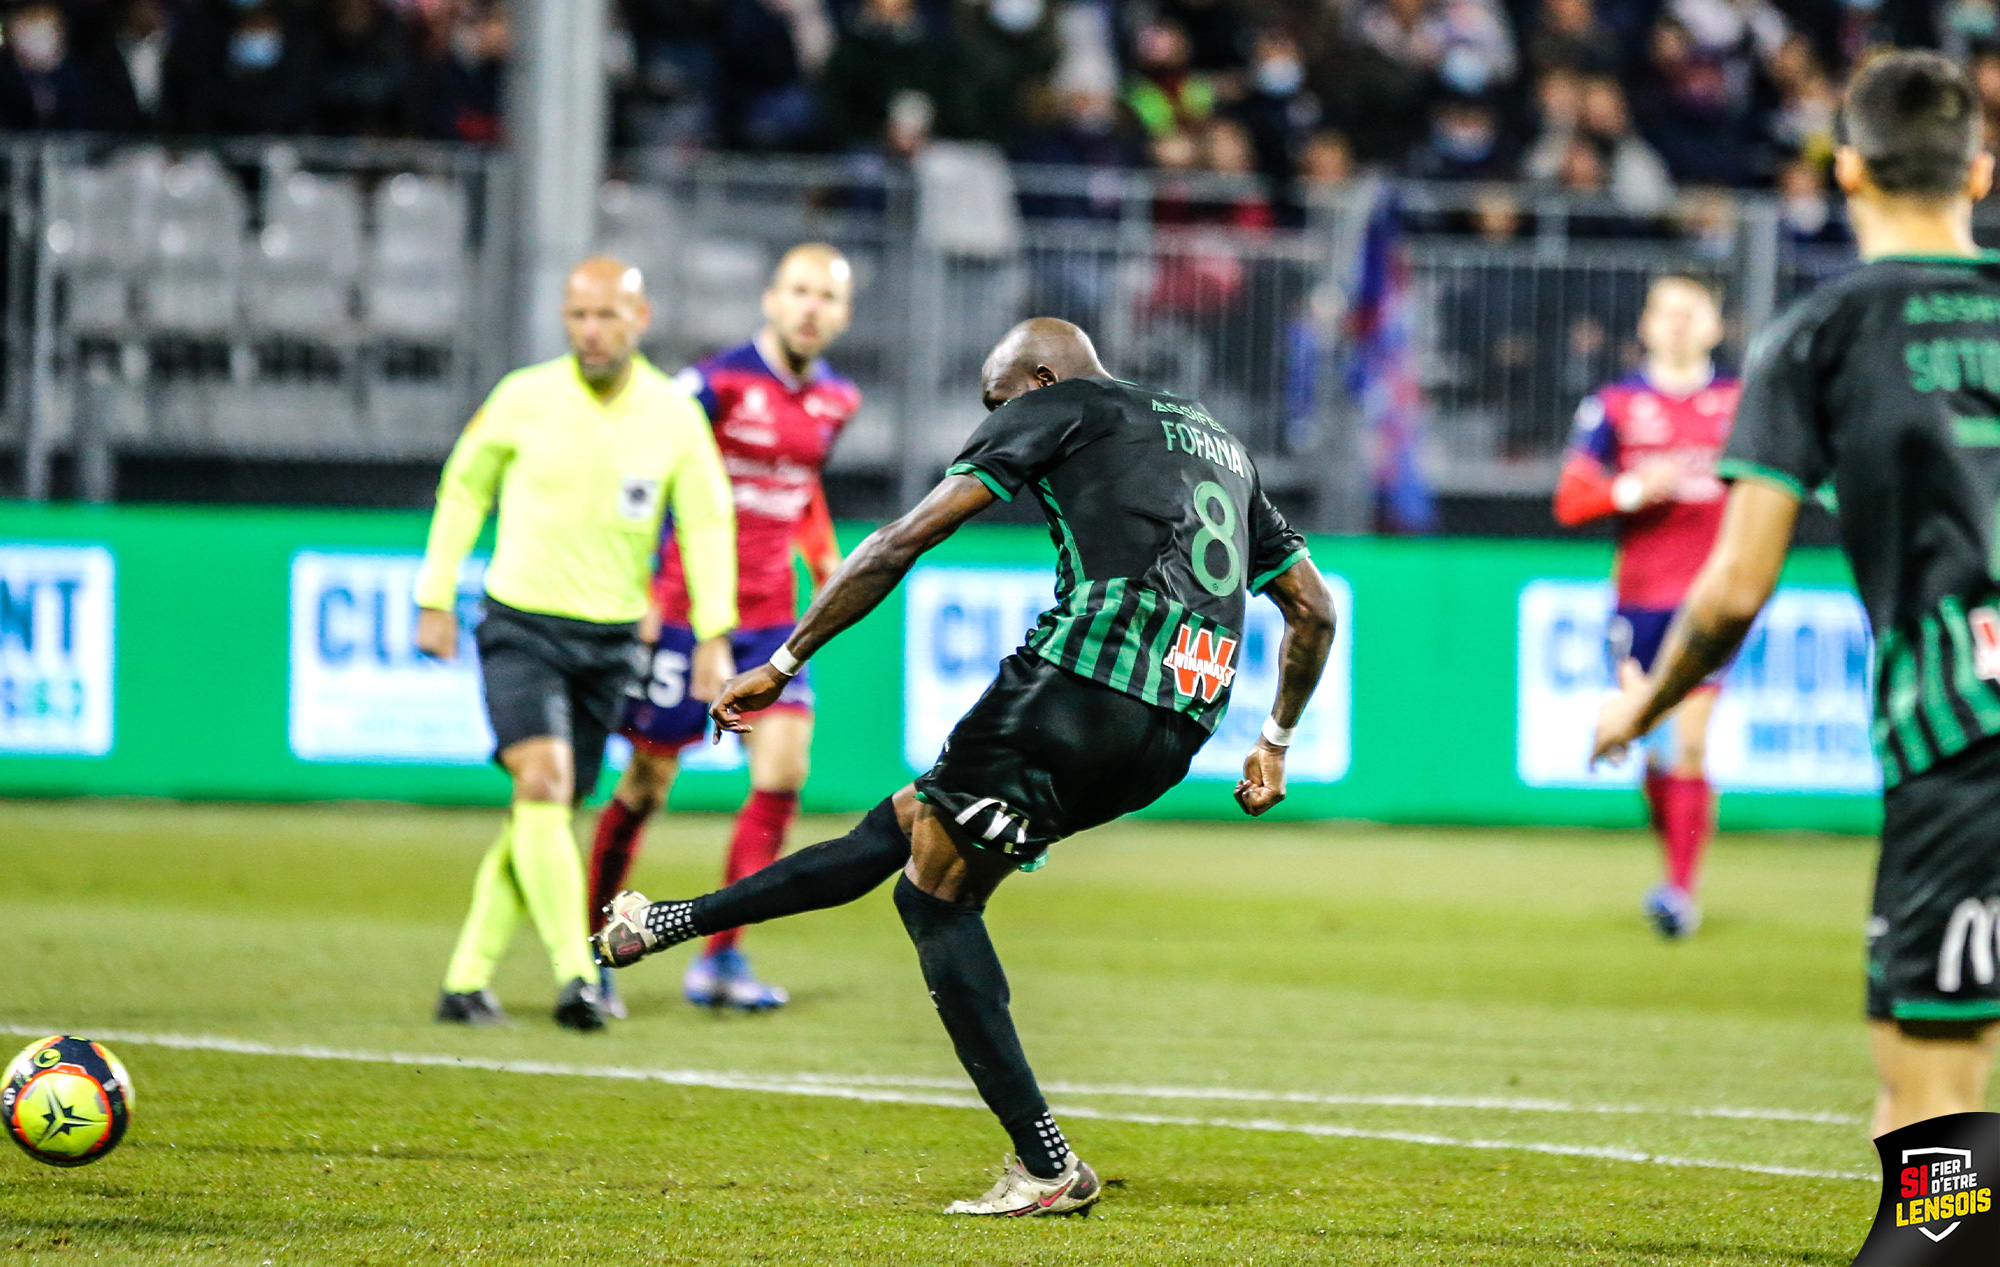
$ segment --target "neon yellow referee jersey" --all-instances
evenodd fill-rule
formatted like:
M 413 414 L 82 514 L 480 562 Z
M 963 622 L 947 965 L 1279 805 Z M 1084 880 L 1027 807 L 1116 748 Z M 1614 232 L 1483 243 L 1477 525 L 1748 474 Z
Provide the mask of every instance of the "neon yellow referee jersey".
M 687 575 L 693 629 L 699 639 L 726 632 L 737 624 L 734 514 L 731 490 L 708 422 L 699 404 L 641 357 L 635 357 L 628 382 L 612 400 L 602 402 L 583 381 L 574 358 L 567 357 L 515 371 L 500 382 L 458 440 L 443 472 L 416 595 L 421 607 L 447 609 L 453 606 L 459 569 L 498 500 L 497 542 L 486 576 L 486 593 L 502 604 L 531 612 L 601 623 L 636 622 L 647 610 L 654 555 L 665 511 L 670 507 Z

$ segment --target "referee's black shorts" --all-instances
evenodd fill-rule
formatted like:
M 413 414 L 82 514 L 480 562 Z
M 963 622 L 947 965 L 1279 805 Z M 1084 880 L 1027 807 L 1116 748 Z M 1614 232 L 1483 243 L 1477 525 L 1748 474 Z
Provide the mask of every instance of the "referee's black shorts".
M 633 678 L 642 650 L 633 623 L 601 624 L 518 610 L 487 597 L 475 636 L 480 659 L 487 712 L 496 741 L 495 759 L 511 745 L 530 738 L 553 737 L 568 741 L 574 756 L 575 796 L 579 802 L 594 789 L 601 770 L 606 742 L 618 722 L 627 684 Z
M 996 680 L 955 726 L 935 766 L 916 781 L 916 795 L 944 816 L 961 842 L 1003 854 L 1032 870 L 1053 842 L 1143 808 L 1185 778 L 1192 760 L 1210 733 L 1188 716 L 1151 704 L 1063 670 L 1029 653 L 1017 652 L 1003 660 Z

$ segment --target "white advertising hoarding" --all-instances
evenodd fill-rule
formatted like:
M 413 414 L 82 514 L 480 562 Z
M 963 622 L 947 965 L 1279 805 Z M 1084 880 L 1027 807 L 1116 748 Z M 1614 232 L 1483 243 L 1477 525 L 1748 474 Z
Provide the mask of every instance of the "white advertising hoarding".
M 461 579 L 457 605 L 461 618 L 460 655 L 451 663 L 420 657 L 413 645 L 416 616 L 413 592 L 421 557 L 414 554 L 304 551 L 293 556 L 291 576 L 289 737 L 292 752 L 302 760 L 383 763 L 481 764 L 491 758 L 494 743 L 484 707 L 476 646 L 472 633 L 483 588 L 484 560 L 469 560 Z M 732 736 L 721 745 L 695 744 L 684 753 L 683 769 L 729 771 L 745 764 L 741 744 Z M 631 755 L 628 743 L 614 736 L 606 757 L 610 768 L 621 771 Z
M 919 771 L 932 765 L 949 731 L 992 681 L 1001 660 L 1019 647 L 1039 614 L 1053 603 L 1053 580 L 1049 570 L 1004 567 L 918 566 L 906 580 L 903 747 L 906 764 Z M 1283 620 L 1273 603 L 1255 597 L 1249 601 L 1230 709 L 1213 738 L 1195 759 L 1190 777 L 1235 781 L 1275 693 Z M 1326 673 L 1300 724 L 1286 765 L 1289 781 L 1335 783 L 1347 773 L 1351 751 L 1351 589 L 1341 577 L 1328 576 L 1340 627 Z
M 110 551 L 100 546 L 9 545 L 0 545 L 0 752 L 103 755 L 111 750 L 113 739 L 114 595 L 115 569 Z
M 291 580 L 289 736 L 292 752 L 303 760 L 477 764 L 490 759 L 494 740 L 483 709 L 477 654 L 468 626 L 483 576 L 483 560 L 470 561 L 461 580 L 458 606 L 462 623 L 458 658 L 444 663 L 418 655 L 413 642 L 417 613 L 413 595 L 421 557 L 415 554 L 301 552 L 292 557 Z
M 1879 791 L 1881 776 L 1870 745 L 1872 646 L 1864 612 L 1851 592 L 1840 588 L 1781 588 L 1751 631 L 1723 683 L 1707 739 L 1711 777 L 1722 790 L 1863 793 Z M 1613 687 L 1604 639 L 1615 601 L 1610 584 L 1539 579 L 1522 588 L 1519 600 L 1517 767 L 1522 781 L 1534 787 L 1586 787 L 1635 783 L 1643 764 L 1636 756 L 1621 766 L 1590 767 L 1588 760 L 1598 706 Z

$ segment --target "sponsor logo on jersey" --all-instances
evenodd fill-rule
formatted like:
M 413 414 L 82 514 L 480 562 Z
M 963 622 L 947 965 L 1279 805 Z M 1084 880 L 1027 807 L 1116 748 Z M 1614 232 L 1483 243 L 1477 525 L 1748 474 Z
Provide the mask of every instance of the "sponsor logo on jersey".
M 1954 910 L 1940 944 L 1936 981 L 1939 991 L 1949 994 L 1958 992 L 1963 985 L 1968 966 L 1974 983 L 1981 987 L 1992 986 L 1996 976 L 1996 951 L 2000 951 L 1995 935 L 2000 929 L 2000 899 L 1966 898 Z
M 1628 416 L 1630 442 L 1637 445 L 1657 445 L 1669 443 L 1673 437 L 1671 421 L 1657 397 L 1649 393 L 1639 393 L 1631 398 Z
M 2000 610 L 1989 605 L 1972 610 L 1966 618 L 1972 634 L 1975 672 L 1981 679 L 2000 680 Z
M 1184 624 L 1177 630 L 1175 645 L 1165 659 L 1165 666 L 1174 673 L 1176 688 L 1181 695 L 1196 698 L 1205 703 L 1212 702 L 1231 684 L 1236 673 L 1234 663 L 1238 640 L 1206 629 L 1196 630 Z

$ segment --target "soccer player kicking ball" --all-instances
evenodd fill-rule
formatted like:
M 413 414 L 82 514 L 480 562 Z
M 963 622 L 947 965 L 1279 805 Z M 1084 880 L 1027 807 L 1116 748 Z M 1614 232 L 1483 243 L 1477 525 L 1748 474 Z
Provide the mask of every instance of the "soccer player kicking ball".
M 753 339 L 692 366 L 676 378 L 706 409 L 734 489 L 740 627 L 730 641 L 735 663 L 760 664 L 791 634 L 797 615 L 792 554 L 798 550 L 819 585 L 841 561 L 818 481 L 828 451 L 861 402 L 857 388 L 820 361 L 820 353 L 848 328 L 853 279 L 847 260 L 831 246 L 806 243 L 785 254 L 764 293 L 765 326 Z M 589 870 L 593 932 L 612 897 L 626 884 L 646 819 L 666 800 L 678 770 L 680 751 L 706 729 L 706 708 L 719 682 L 692 688 L 688 677 L 696 635 L 690 624 L 685 564 L 670 525 L 655 586 L 655 609 L 662 622 L 648 677 L 632 686 L 621 729 L 634 745 L 633 759 L 599 819 Z M 752 791 L 737 816 L 723 877 L 727 884 L 759 870 L 779 856 L 808 770 L 813 724 L 811 688 L 802 670 L 746 737 Z M 687 971 L 683 988 L 690 1003 L 760 1010 L 781 1006 L 789 1000 L 784 989 L 756 980 L 738 946 L 740 929 L 718 930 Z M 615 1016 L 624 1014 L 607 968 L 601 985 Z
M 934 768 L 872 810 L 847 836 L 808 848 L 698 900 L 657 902 L 622 892 L 597 943 L 601 959 L 615 967 L 709 932 L 854 901 L 900 872 L 894 897 L 938 1013 L 970 1078 L 1011 1139 L 1015 1154 L 986 1195 L 950 1205 L 947 1214 L 1052 1215 L 1088 1207 L 1102 1193 L 1097 1176 L 1069 1148 L 1030 1071 L 1009 1013 L 1008 985 L 983 920 L 984 905 L 1007 873 L 1040 865 L 1053 842 L 1144 807 L 1182 780 L 1228 703 L 1248 594 L 1268 591 L 1286 618 L 1277 701 L 1235 792 L 1244 811 L 1257 816 L 1283 799 L 1285 748 L 1321 673 L 1334 631 L 1330 597 L 1300 538 L 1269 503 L 1245 450 L 1196 403 L 1111 379 L 1081 329 L 1044 318 L 1014 328 L 983 368 L 984 401 L 992 411 L 938 487 L 903 518 L 869 536 L 844 563 L 770 661 L 731 681 L 710 710 L 721 729 L 742 730 L 744 716 L 769 706 L 812 654 L 883 601 L 919 557 L 990 505 L 1028 491 L 1042 507 L 1057 549 L 1056 602 L 953 731 Z
M 460 437 L 445 467 L 418 586 L 417 649 L 443 660 L 456 655 L 458 627 L 453 609 L 459 568 L 498 499 L 497 538 L 476 638 L 497 759 L 513 781 L 512 809 L 507 824 L 479 867 L 473 897 L 436 1009 L 440 1021 L 484 1026 L 507 1019 L 487 987 L 525 909 L 549 953 L 560 990 L 554 1018 L 569 1029 L 596 1030 L 606 1022 L 584 909 L 582 870 L 571 833 L 572 808 L 597 780 L 606 743 L 640 650 L 635 628 L 647 609 L 651 559 L 665 508 L 670 505 L 689 560 L 696 677 L 718 685 L 728 669 L 728 634 L 736 622 L 733 517 L 727 481 L 709 429 L 692 399 L 634 352 L 651 318 L 639 272 L 601 257 L 583 263 L 568 279 L 563 314 L 572 354 L 504 378 Z
M 1722 515 L 1724 488 L 1714 473 L 1717 459 L 1728 437 L 1739 390 L 1736 381 L 1718 375 L 1712 356 L 1725 331 L 1714 292 L 1690 277 L 1662 276 L 1650 286 L 1637 331 L 1646 357 L 1641 370 L 1585 399 L 1577 412 L 1576 427 L 1554 502 L 1555 517 L 1566 526 L 1614 515 L 1618 520 L 1617 606 L 1610 628 L 1610 662 L 1632 661 L 1650 671 L 1668 626 L 1713 543 Z M 1699 926 L 1698 889 L 1701 861 L 1713 831 L 1713 795 L 1705 770 L 1706 737 L 1720 677 L 1703 682 L 1667 719 L 1658 743 L 1649 746 L 1644 788 L 1651 821 L 1662 842 L 1666 878 L 1645 899 L 1644 910 L 1663 937 L 1689 938 Z
M 1628 665 L 1620 693 L 1601 709 L 1595 753 L 1618 756 L 1726 661 L 1775 587 L 1801 501 L 1830 480 L 1837 495 L 1842 542 L 1876 638 L 1876 743 L 1885 778 L 1885 821 L 1868 938 L 1867 1008 L 1882 1089 L 1873 1126 L 1878 1134 L 1934 1116 L 1983 1109 L 2000 1011 L 1993 912 L 2000 907 L 2000 586 L 1992 572 L 2000 478 L 2000 261 L 1974 247 L 1970 209 L 1991 187 L 1995 161 L 1983 150 L 1979 101 L 1957 65 L 1931 53 L 1881 55 L 1858 71 L 1842 104 L 1846 142 L 1835 159 L 1865 266 L 1796 303 L 1754 342 L 1722 473 L 1733 481 L 1718 540 L 1647 678 Z

